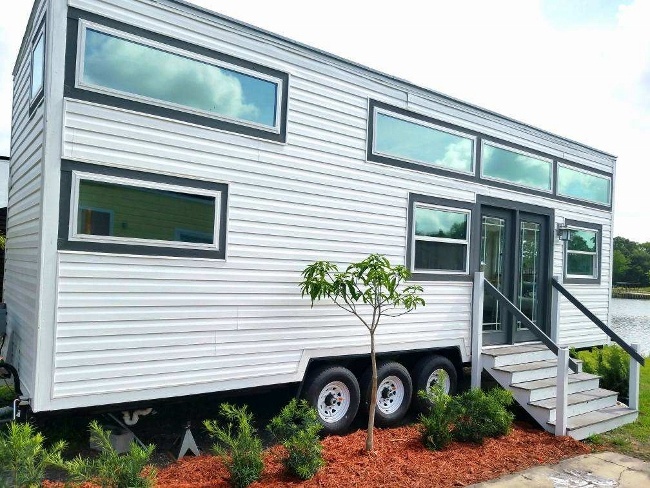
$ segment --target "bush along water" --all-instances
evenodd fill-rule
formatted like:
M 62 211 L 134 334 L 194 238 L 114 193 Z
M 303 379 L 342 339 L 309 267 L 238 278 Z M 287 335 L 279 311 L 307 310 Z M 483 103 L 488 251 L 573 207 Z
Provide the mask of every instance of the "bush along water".
M 204 420 L 204 426 L 214 441 L 213 452 L 217 455 L 223 457 L 231 477 L 231 484 L 237 488 L 244 488 L 260 478 L 264 465 L 262 443 L 253 425 L 253 416 L 248 410 L 246 406 L 237 407 L 228 403 L 220 404 L 220 415 L 225 421 L 224 426 L 214 420 Z
M 267 428 L 274 438 L 286 448 L 288 455 L 284 462 L 285 466 L 291 474 L 305 480 L 312 478 L 324 464 L 322 453 L 322 446 L 318 435 L 323 426 L 319 423 L 317 411 L 304 400 L 292 399 L 270 423 Z
M 482 443 L 485 438 L 505 435 L 511 431 L 514 415 L 507 409 L 513 402 L 513 398 L 510 392 L 499 388 L 486 392 L 480 389 L 472 389 L 453 397 L 444 393 L 440 387 L 435 385 L 427 391 L 418 392 L 420 396 L 432 405 L 429 412 L 420 416 L 422 439 L 425 446 L 430 449 L 437 450 L 443 449 L 453 440 L 464 442 Z
M 600 384 L 602 388 L 619 392 L 619 398 L 623 400 L 627 400 L 629 393 L 629 375 L 630 357 L 619 345 L 607 345 L 600 348 L 576 352 L 572 352 L 572 356 L 583 361 L 583 372 L 597 375 L 601 377 Z
M 89 425 L 91 443 L 99 447 L 101 453 L 95 458 L 89 459 L 78 456 L 68 461 L 63 462 L 58 466 L 66 470 L 72 482 L 91 482 L 99 485 L 103 488 L 146 488 L 153 487 L 155 483 L 156 471 L 149 463 L 155 447 L 151 445 L 141 448 L 135 441 L 130 444 L 129 451 L 124 454 L 119 454 L 113 447 L 110 440 L 111 431 L 104 428 L 96 421 L 92 421 Z
M 0 487 L 5 488 L 31 487 L 40 486 L 44 476 L 45 468 L 49 466 L 59 466 L 62 462 L 61 454 L 65 446 L 65 441 L 56 442 L 50 449 L 45 448 L 43 435 L 35 430 L 31 424 L 11 422 L 0 433 Z

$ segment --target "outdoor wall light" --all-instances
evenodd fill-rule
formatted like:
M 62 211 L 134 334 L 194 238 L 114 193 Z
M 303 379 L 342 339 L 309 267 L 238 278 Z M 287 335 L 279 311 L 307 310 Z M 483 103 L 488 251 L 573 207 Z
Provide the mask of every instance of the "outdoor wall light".
M 560 241 L 562 241 L 566 242 L 570 240 L 571 236 L 571 232 L 569 228 L 564 224 L 558 224 L 556 231 L 557 231 L 557 236 Z

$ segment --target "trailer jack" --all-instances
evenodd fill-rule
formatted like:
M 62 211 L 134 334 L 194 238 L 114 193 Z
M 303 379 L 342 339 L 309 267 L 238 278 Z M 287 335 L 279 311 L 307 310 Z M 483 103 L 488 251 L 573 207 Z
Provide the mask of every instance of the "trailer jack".
M 27 415 L 27 411 L 29 407 L 29 398 L 22 395 L 22 391 L 20 387 L 20 382 L 18 373 L 15 367 L 8 363 L 6 363 L 0 356 L 0 378 L 13 378 L 15 399 L 13 401 L 12 406 L 8 406 L 0 409 L 0 423 L 2 423 L 24 419 Z M 4 417 L 8 415 L 11 414 L 11 419 Z

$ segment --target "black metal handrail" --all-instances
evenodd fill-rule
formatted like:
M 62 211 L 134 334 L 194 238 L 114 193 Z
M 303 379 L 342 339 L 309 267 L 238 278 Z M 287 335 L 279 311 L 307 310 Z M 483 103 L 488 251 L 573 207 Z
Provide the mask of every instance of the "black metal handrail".
M 615 342 L 620 346 L 634 359 L 643 366 L 645 363 L 645 359 L 617 334 L 612 330 L 589 310 L 574 296 L 554 278 L 552 278 L 552 286 L 556 289 L 588 318 L 604 332 Z
M 485 285 L 485 289 L 489 294 L 495 298 L 518 319 L 530 330 L 531 330 L 543 344 L 557 356 L 559 352 L 559 346 L 538 327 L 515 305 L 487 280 L 484 280 Z M 578 373 L 578 365 L 571 357 L 569 360 L 569 366 L 574 372 Z

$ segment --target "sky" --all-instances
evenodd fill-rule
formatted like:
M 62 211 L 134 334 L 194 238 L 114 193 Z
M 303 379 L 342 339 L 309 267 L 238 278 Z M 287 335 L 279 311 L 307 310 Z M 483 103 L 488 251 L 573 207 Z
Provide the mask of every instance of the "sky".
M 615 192 L 615 235 L 643 242 L 650 241 L 650 213 L 647 208 L 650 189 L 650 172 L 645 144 L 650 137 L 650 0 L 517 0 L 391 1 L 331 0 L 327 2 L 248 0 L 192 0 L 196 4 L 429 88 L 616 155 L 618 159 Z M 11 72 L 31 6 L 31 0 L 14 1 L 0 18 L 0 155 L 9 153 L 11 105 Z

